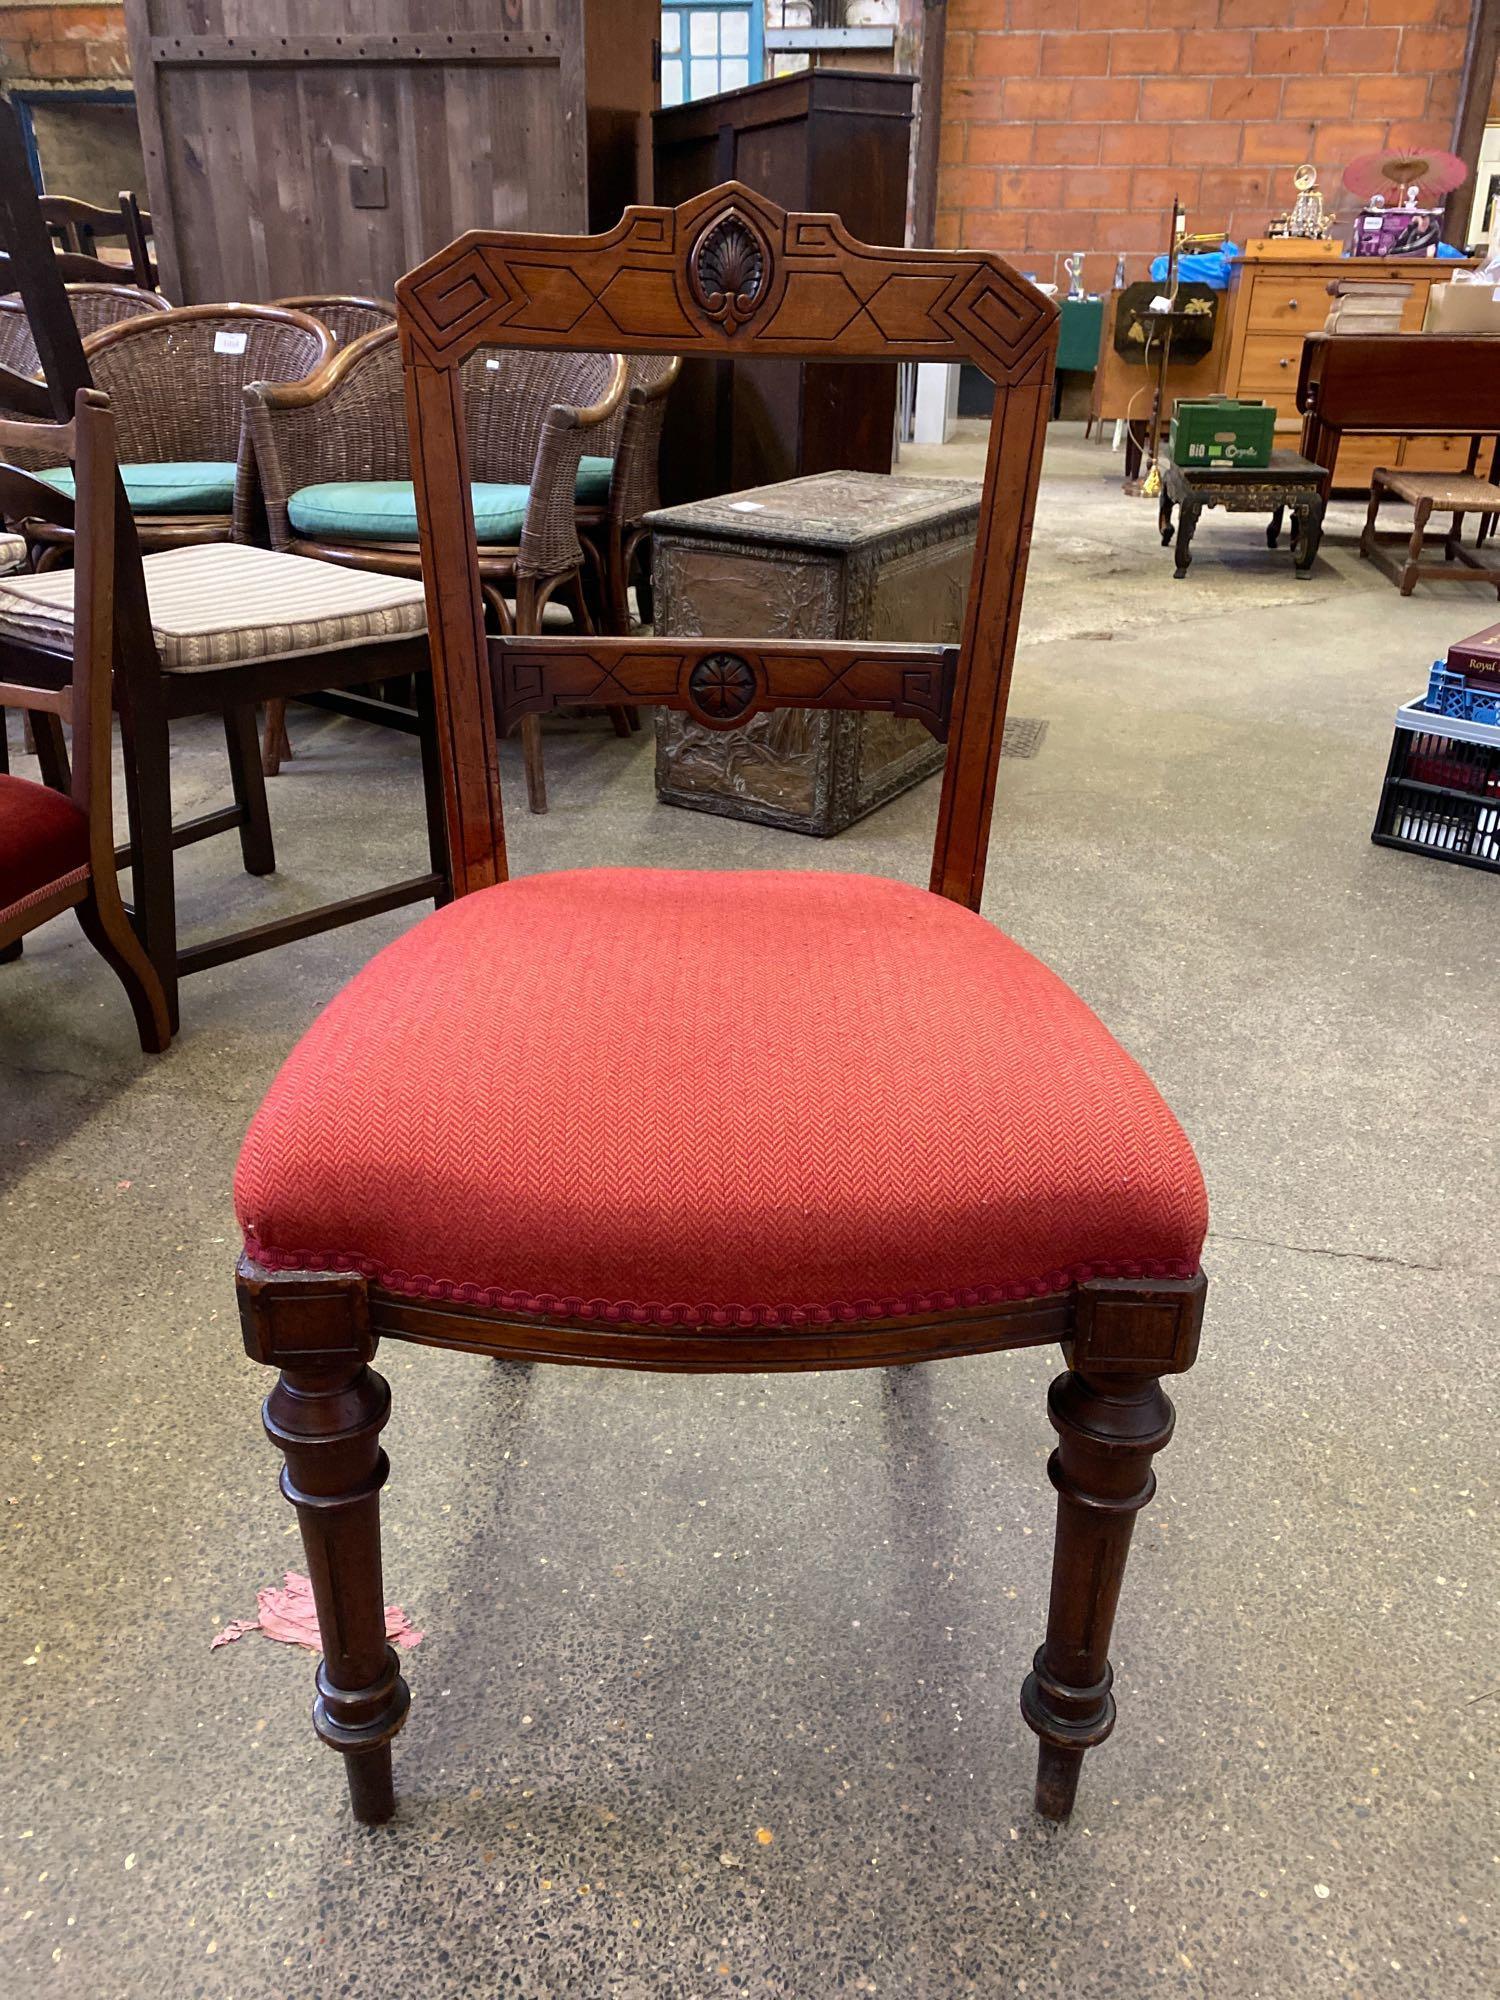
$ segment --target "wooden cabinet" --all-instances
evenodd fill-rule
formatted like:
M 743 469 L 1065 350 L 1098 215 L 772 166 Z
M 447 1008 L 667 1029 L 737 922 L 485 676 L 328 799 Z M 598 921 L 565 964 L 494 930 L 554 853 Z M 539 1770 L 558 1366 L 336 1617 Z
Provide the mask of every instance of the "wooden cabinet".
M 659 0 L 316 0 L 125 0 L 153 223 L 164 289 L 182 303 L 334 292 L 388 295 L 398 277 L 469 228 L 492 227 L 571 232 L 610 226 L 629 202 L 650 199 L 648 145 Z
M 655 113 L 655 199 L 675 205 L 726 180 L 737 179 L 791 211 L 836 212 L 853 235 L 871 244 L 901 244 L 905 239 L 913 78 L 816 69 Z M 848 363 L 686 362 L 667 409 L 661 477 L 664 499 L 679 502 L 828 470 L 890 471 L 893 449 L 897 368 Z
M 1322 329 L 1334 302 L 1327 291 L 1330 282 L 1400 281 L 1413 287 L 1402 308 L 1401 331 L 1415 333 L 1422 329 L 1429 289 L 1463 266 L 1426 258 L 1351 258 L 1290 249 L 1286 254 L 1250 254 L 1234 260 L 1227 302 L 1228 322 L 1219 390 L 1227 394 L 1261 399 L 1276 406 L 1278 445 L 1293 446 L 1301 438 L 1302 424 L 1296 401 L 1303 338 Z M 1350 436 L 1341 447 L 1333 478 L 1334 488 L 1366 490 L 1374 467 L 1401 465 L 1423 469 L 1464 469 L 1469 441 L 1392 436 Z

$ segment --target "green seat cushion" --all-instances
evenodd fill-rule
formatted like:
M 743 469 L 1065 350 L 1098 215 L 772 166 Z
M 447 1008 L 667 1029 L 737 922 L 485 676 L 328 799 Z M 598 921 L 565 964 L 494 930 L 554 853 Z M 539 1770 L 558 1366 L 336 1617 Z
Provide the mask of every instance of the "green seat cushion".
M 237 465 L 232 462 L 169 462 L 121 465 L 119 469 L 132 510 L 141 514 L 227 514 L 232 512 Z M 65 467 L 40 471 L 34 476 L 73 497 L 75 490 L 73 469 Z
M 604 457 L 584 456 L 580 462 L 575 488 L 576 502 L 587 505 L 603 505 L 607 499 L 613 470 L 613 459 Z
M 297 533 L 311 537 L 403 542 L 415 542 L 418 533 L 414 489 L 410 481 L 339 481 L 316 484 L 297 490 L 288 499 L 288 519 Z M 513 545 L 519 540 L 530 495 L 528 484 L 473 481 L 471 489 L 477 540 L 486 544 Z M 607 498 L 613 460 L 585 457 L 581 462 L 575 489 L 579 503 L 598 505 Z

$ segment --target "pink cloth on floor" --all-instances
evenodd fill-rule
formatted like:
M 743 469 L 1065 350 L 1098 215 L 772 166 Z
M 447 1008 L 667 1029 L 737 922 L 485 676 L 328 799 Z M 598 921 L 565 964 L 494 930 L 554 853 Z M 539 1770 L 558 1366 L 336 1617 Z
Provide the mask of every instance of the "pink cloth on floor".
M 211 1650 L 236 1641 L 247 1633 L 259 1629 L 270 1639 L 323 1652 L 310 1578 L 297 1572 L 286 1572 L 285 1588 L 265 1587 L 257 1593 L 258 1615 L 254 1620 L 233 1620 L 211 1641 Z M 408 1650 L 420 1643 L 426 1634 L 413 1628 L 402 1606 L 392 1605 L 385 1608 L 385 1636 L 397 1647 Z

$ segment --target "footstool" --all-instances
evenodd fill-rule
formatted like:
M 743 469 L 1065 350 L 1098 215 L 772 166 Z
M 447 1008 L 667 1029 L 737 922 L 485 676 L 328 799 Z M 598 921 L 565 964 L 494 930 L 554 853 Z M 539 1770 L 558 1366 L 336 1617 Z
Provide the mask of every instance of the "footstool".
M 1369 509 L 1360 542 L 1360 553 L 1398 583 L 1401 595 L 1409 596 L 1419 580 L 1472 582 L 1477 580 L 1493 582 L 1500 596 L 1500 568 L 1486 562 L 1479 551 L 1488 518 L 1500 511 L 1500 486 L 1470 470 L 1465 473 L 1419 472 L 1377 467 L 1372 476 Z M 1375 525 L 1380 506 L 1388 498 L 1404 501 L 1415 509 L 1411 535 L 1377 533 Z M 1434 511 L 1451 515 L 1443 546 L 1443 562 L 1422 562 L 1422 550 L 1428 522 Z M 1464 514 L 1470 512 L 1480 515 L 1480 533 L 1475 549 L 1465 548 L 1460 539 Z M 1388 552 L 1401 543 L 1406 545 L 1406 561 L 1400 562 Z
M 1159 522 L 1163 547 L 1173 542 L 1172 511 L 1174 503 L 1180 508 L 1176 531 L 1175 578 L 1185 578 L 1191 561 L 1191 541 L 1204 507 L 1221 507 L 1232 512 L 1270 513 L 1265 542 L 1275 549 L 1288 507 L 1295 516 L 1291 546 L 1297 578 L 1309 576 L 1320 544 L 1326 500 L 1326 469 L 1290 450 L 1273 450 L 1268 465 L 1260 468 L 1222 466 L 1188 467 L 1169 461 L 1160 464 L 1161 490 Z

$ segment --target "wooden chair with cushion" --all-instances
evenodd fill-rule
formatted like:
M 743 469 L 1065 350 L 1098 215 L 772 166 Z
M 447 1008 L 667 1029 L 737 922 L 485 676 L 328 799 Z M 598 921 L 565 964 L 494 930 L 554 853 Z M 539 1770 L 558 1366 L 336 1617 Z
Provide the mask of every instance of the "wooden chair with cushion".
M 536 632 L 549 601 L 563 602 L 583 629 L 592 629 L 581 586 L 582 554 L 575 519 L 576 500 L 606 503 L 611 461 L 588 452 L 624 400 L 626 365 L 615 354 L 564 354 L 498 349 L 472 355 L 460 375 L 485 608 L 498 629 Z M 319 375 L 300 383 L 257 382 L 246 393 L 247 428 L 254 444 L 272 548 L 411 578 L 422 574 L 397 333 L 394 327 L 369 333 L 340 351 Z M 546 797 L 538 718 L 531 715 L 522 727 L 530 807 L 545 812 Z M 270 750 L 283 719 L 273 711 L 265 725 Z
M 440 775 L 430 710 L 425 608 L 420 587 L 407 580 L 355 571 L 237 542 L 170 547 L 142 558 L 136 519 L 117 480 L 114 569 L 116 684 L 125 760 L 133 923 L 163 986 L 175 1027 L 181 977 L 419 900 L 447 898 Z M 248 872 L 272 873 L 275 857 L 254 729 L 255 704 L 316 689 L 341 688 L 408 674 L 415 678 L 431 866 L 418 874 L 319 906 L 178 946 L 174 850 L 222 832 L 237 831 Z M 88 363 L 36 214 L 35 195 L 6 156 L 20 151 L 14 125 L 0 114 L 0 230 L 12 248 L 53 404 L 66 404 L 89 383 Z M 70 670 L 74 614 L 71 574 L 57 570 L 0 578 L 0 680 L 43 689 L 63 685 Z M 170 731 L 178 717 L 221 716 L 230 754 L 233 802 L 178 824 L 172 818 Z M 48 783 L 66 789 L 68 765 L 60 732 L 38 726 L 37 748 Z
M 24 935 L 68 908 L 124 986 L 134 1012 L 142 1047 L 149 1052 L 164 1050 L 171 1035 L 165 994 L 123 908 L 116 871 L 111 795 L 111 679 L 113 644 L 114 484 L 112 421 L 104 397 L 83 390 L 71 425 L 0 424 L 0 507 L 41 507 L 75 517 L 75 505 L 4 461 L 18 448 L 37 447 L 78 465 L 79 561 L 69 580 L 73 595 L 71 657 L 66 672 L 50 690 L 7 683 L 0 669 L 0 701 L 72 725 L 72 782 L 67 791 L 0 773 L 0 960 L 18 957 Z
M 317 319 L 328 328 L 337 346 L 343 347 L 367 333 L 395 325 L 396 309 L 393 302 L 378 298 L 368 298 L 349 295 L 310 295 L 282 299 L 274 302 L 282 307 L 307 314 Z
M 1083 1756 L 1114 1724 L 1107 1649 L 1134 1515 L 1153 1495 L 1151 1460 L 1173 1428 L 1161 1377 L 1192 1365 L 1203 1303 L 1204 1187 L 1188 1141 L 1146 1076 L 1064 983 L 977 914 L 1056 350 L 1058 310 L 991 253 L 868 248 L 830 216 L 790 214 L 735 184 L 669 209 L 632 209 L 601 238 L 472 232 L 398 284 L 456 901 L 382 951 L 326 1010 L 289 1058 L 249 1129 L 235 1185 L 246 1250 L 237 1277 L 247 1351 L 281 1372 L 264 1412 L 304 1538 L 325 1645 L 313 1722 L 345 1759 L 356 1817 L 379 1821 L 393 1810 L 390 1748 L 409 1698 L 384 1629 L 378 1513 L 389 1390 L 369 1366 L 382 1337 L 534 1361 L 703 1372 L 879 1366 L 1061 1342 L 1067 1367 L 1051 1391 L 1058 1534 L 1047 1636 L 1021 1694 L 1025 1718 L 1042 1740 L 1037 1805 L 1054 1818 L 1070 1811 Z M 974 362 L 997 388 L 963 645 L 486 635 L 460 383 L 474 353 L 506 343 L 730 358 Z M 921 718 L 948 745 L 930 887 L 822 871 L 745 873 L 597 868 L 506 879 L 495 732 L 518 714 L 601 700 L 664 702 L 717 729 L 778 706 L 866 708 Z
M 628 591 L 638 563 L 642 564 L 637 585 L 644 617 L 650 617 L 650 557 L 645 515 L 660 505 L 659 458 L 667 398 L 680 372 L 680 357 L 649 354 L 628 359 L 629 387 L 620 411 L 612 421 L 608 452 L 612 462 L 608 492 L 603 502 L 580 500 L 576 510 L 577 529 L 598 573 L 603 610 L 602 629 L 626 637 L 632 628 Z

